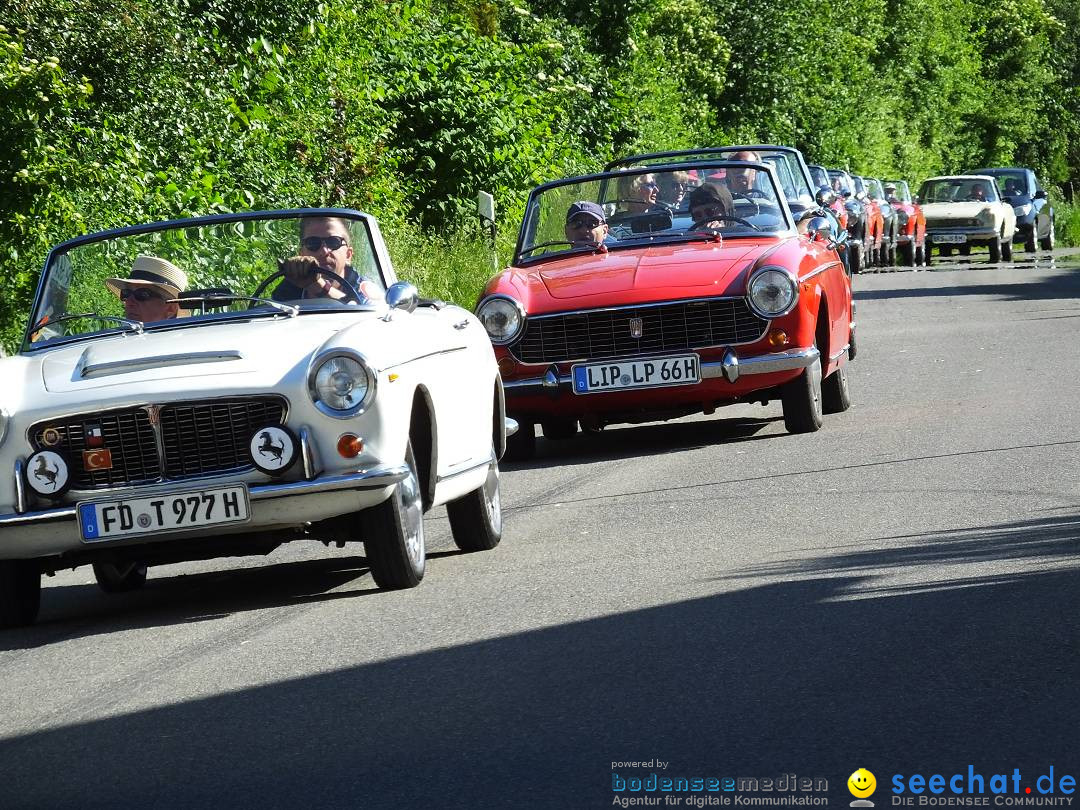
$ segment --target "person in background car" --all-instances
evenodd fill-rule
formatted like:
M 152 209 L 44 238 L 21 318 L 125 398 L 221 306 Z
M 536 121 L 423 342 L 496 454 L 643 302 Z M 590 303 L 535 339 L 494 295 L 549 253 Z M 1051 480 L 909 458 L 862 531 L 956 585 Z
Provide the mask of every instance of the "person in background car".
M 620 178 L 618 184 L 620 212 L 633 215 L 647 212 L 656 208 L 659 189 L 655 174 L 648 173 L 634 175 Z
M 689 207 L 694 226 L 716 229 L 725 227 L 725 222 L 734 216 L 734 204 L 732 196 L 726 187 L 715 183 L 707 182 L 691 192 L 689 196 Z
M 751 168 L 738 168 L 727 170 L 726 181 L 728 188 L 732 194 L 741 195 L 747 195 L 753 190 L 756 177 L 756 170 Z M 761 162 L 760 155 L 753 151 L 746 150 L 735 153 L 730 159 L 734 160 Z
M 174 299 L 178 298 L 187 285 L 186 273 L 167 260 L 152 255 L 138 255 L 127 278 L 110 278 L 105 280 L 106 285 L 123 303 L 124 317 L 145 323 L 149 323 L 176 318 L 180 313 L 179 304 Z
M 973 185 L 970 193 L 969 200 L 976 201 L 986 201 L 986 192 L 984 186 L 978 182 L 977 184 Z
M 661 202 L 674 210 L 678 210 L 681 208 L 687 192 L 690 187 L 690 174 L 685 171 L 675 171 L 661 174 L 659 180 L 660 187 L 659 196 Z
M 604 243 L 608 233 L 608 227 L 603 209 L 598 203 L 590 201 L 578 201 L 569 206 L 564 230 L 567 241 L 571 243 L 573 247 L 596 246 Z
M 896 195 L 897 186 L 891 182 L 884 185 L 884 191 L 887 201 L 891 203 L 900 202 Z

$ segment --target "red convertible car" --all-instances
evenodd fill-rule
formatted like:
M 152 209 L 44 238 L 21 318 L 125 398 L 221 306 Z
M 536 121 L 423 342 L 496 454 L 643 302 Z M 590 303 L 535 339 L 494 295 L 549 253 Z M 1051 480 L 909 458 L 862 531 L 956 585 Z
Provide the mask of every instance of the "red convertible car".
M 534 453 L 537 423 L 548 439 L 572 438 L 579 426 L 595 431 L 611 423 L 634 423 L 675 418 L 735 403 L 781 401 L 786 428 L 793 433 L 817 431 L 824 413 L 845 411 L 850 405 L 845 364 L 855 353 L 855 324 L 851 290 L 827 217 L 812 218 L 805 236 L 798 232 L 774 166 L 765 162 L 715 159 L 657 166 L 641 166 L 547 183 L 531 192 L 511 267 L 489 281 L 476 310 L 493 343 L 504 383 L 507 413 L 521 426 L 507 452 L 522 459 Z
M 914 201 L 907 182 L 903 180 L 889 180 L 884 183 L 884 190 L 889 201 L 898 215 L 898 250 L 902 263 L 910 267 L 918 266 L 928 262 L 925 249 L 926 223 L 921 207 Z

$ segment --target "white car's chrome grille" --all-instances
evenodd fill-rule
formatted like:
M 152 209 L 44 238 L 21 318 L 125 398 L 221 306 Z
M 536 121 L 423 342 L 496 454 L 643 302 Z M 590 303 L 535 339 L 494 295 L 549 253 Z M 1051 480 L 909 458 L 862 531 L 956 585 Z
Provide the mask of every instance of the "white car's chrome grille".
M 723 298 L 598 310 L 528 318 L 521 338 L 509 347 L 512 354 L 523 363 L 547 363 L 583 359 L 618 358 L 752 342 L 761 338 L 769 324 L 751 311 L 744 298 Z
M 73 489 L 82 490 L 182 480 L 215 474 L 246 471 L 254 468 L 247 450 L 250 438 L 259 427 L 283 423 L 286 411 L 285 401 L 277 396 L 252 399 L 232 399 L 179 403 L 73 415 L 61 419 L 39 422 L 30 429 L 30 440 L 35 450 L 50 449 L 62 453 L 69 460 Z M 84 452 L 107 448 L 111 455 L 111 468 L 87 469 Z

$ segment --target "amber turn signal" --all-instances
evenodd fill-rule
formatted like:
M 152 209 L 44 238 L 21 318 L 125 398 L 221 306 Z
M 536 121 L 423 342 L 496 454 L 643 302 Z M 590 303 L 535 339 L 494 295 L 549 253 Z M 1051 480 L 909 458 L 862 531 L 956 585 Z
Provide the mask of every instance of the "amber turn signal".
M 498 362 L 498 367 L 501 375 L 506 376 L 511 374 L 517 369 L 517 363 L 512 357 L 503 357 Z
M 363 448 L 363 439 L 353 434 L 343 434 L 339 439 L 337 443 L 337 450 L 340 455 L 345 458 L 354 458 L 362 452 Z
M 769 332 L 767 340 L 772 347 L 778 347 L 786 345 L 788 342 L 788 337 L 784 331 L 779 329 L 774 329 Z

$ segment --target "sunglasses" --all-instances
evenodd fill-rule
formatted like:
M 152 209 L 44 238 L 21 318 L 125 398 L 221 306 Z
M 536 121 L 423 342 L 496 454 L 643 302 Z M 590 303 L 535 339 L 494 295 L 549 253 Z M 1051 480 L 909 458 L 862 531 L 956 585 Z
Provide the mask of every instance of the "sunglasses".
M 138 288 L 134 289 L 127 288 L 121 290 L 119 295 L 121 300 L 125 301 L 132 297 L 139 302 L 146 302 L 152 300 L 158 300 L 165 301 L 165 297 L 149 289 Z
M 649 181 L 651 182 L 646 182 L 641 184 L 638 188 L 647 189 L 659 189 L 659 184 L 653 181 Z
M 301 244 L 307 251 L 312 252 L 318 251 L 324 244 L 330 251 L 335 251 L 348 244 L 347 240 L 338 236 L 319 237 L 315 236 L 310 236 L 301 240 Z
M 569 221 L 570 227 L 576 229 L 586 229 L 591 230 L 599 226 L 604 223 L 591 218 L 580 218 Z

